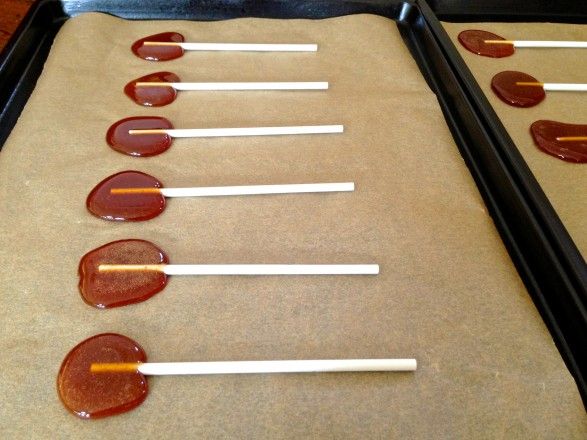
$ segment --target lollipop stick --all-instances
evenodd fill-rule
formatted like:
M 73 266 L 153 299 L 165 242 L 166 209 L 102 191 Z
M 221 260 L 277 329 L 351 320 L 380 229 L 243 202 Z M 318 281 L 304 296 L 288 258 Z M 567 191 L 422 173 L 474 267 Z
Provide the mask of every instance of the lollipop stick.
M 146 41 L 142 43 L 146 46 L 178 46 L 185 50 L 198 51 L 258 51 L 265 52 L 270 51 L 293 52 L 316 52 L 318 48 L 316 44 L 260 44 L 226 43 L 193 43 L 171 42 L 156 42 Z
M 113 195 L 138 194 L 160 194 L 166 197 L 201 197 L 218 196 L 251 195 L 282 194 L 297 193 L 332 192 L 347 192 L 354 191 L 354 182 L 342 182 L 339 183 L 288 184 L 276 185 L 254 185 L 211 187 L 169 188 L 112 188 L 109 192 Z
M 587 91 L 587 84 L 582 84 L 562 83 L 544 83 L 544 90 L 553 91 Z
M 203 83 L 191 82 L 136 82 L 135 87 L 162 87 L 164 86 L 171 87 L 177 90 L 186 91 L 212 91 L 235 90 L 326 90 L 329 86 L 328 82 L 209 82 Z
M 301 264 L 228 264 L 190 265 L 168 264 L 142 265 L 108 264 L 100 264 L 98 268 L 99 272 L 128 271 L 155 271 L 162 272 L 168 275 L 375 275 L 379 273 L 379 265 L 375 264 L 315 264 L 311 265 Z
M 587 42 L 575 41 L 543 41 L 521 40 L 485 40 L 484 42 L 488 44 L 507 44 L 515 46 L 513 47 L 538 48 L 587 48 Z
M 543 87 L 545 91 L 587 91 L 587 84 L 575 83 L 553 83 L 531 82 L 516 82 L 517 87 L 518 86 Z
M 263 185 L 233 186 L 217 187 L 191 188 L 161 188 L 161 194 L 166 197 L 228 196 L 235 195 L 254 195 L 277 194 L 305 193 L 326 192 L 350 192 L 354 191 L 354 182 L 341 182 L 339 183 L 323 183 L 301 184 Z
M 200 362 L 154 363 L 95 363 L 90 365 L 90 371 L 94 373 L 137 372 L 147 375 L 200 375 L 223 374 L 272 373 L 336 372 L 403 371 L 415 371 L 417 367 L 417 359 L 342 359 L 340 360 L 291 360 L 257 361 Z
M 166 134 L 172 137 L 220 137 L 243 136 L 283 135 L 310 134 L 341 133 L 344 131 L 343 125 L 320 125 L 318 126 L 296 126 L 274 127 L 257 127 L 235 128 L 190 129 L 133 129 L 129 130 L 129 135 L 162 134 Z

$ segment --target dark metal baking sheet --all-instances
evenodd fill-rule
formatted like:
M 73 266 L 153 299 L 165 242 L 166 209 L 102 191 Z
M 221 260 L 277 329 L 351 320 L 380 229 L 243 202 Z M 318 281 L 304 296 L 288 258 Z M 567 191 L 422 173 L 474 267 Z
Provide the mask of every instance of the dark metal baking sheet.
M 520 22 L 524 21 L 547 22 L 584 23 L 587 12 L 587 3 L 582 0 L 560 0 L 556 1 L 548 0 L 428 0 L 427 2 L 434 14 L 441 20 L 463 22 L 472 21 L 481 21 Z
M 273 0 L 255 1 L 239 0 L 175 1 L 173 5 L 157 0 L 118 2 L 102 0 L 74 1 L 40 0 L 33 7 L 0 57 L 0 146 L 4 143 L 34 87 L 55 35 L 61 25 L 71 16 L 86 12 L 102 12 L 129 19 L 180 19 L 215 20 L 246 16 L 278 18 L 323 18 L 358 13 L 378 14 L 395 20 L 404 40 L 431 88 L 436 94 L 454 138 L 474 178 L 498 229 L 523 279 L 554 339 L 585 400 L 587 396 L 587 365 L 584 341 L 587 327 L 586 301 L 587 275 L 584 262 L 577 259 L 578 252 L 533 177 L 524 164 L 504 155 L 503 146 L 508 134 L 487 121 L 487 115 L 479 107 L 478 96 L 471 96 L 471 78 L 463 76 L 450 43 L 431 9 L 422 1 L 420 5 L 397 0 L 325 0 L 320 2 L 307 0 Z M 432 2 L 439 13 L 451 14 L 456 11 L 463 20 L 469 16 L 463 13 L 468 3 L 471 16 L 478 20 L 486 12 L 488 17 L 499 16 L 501 2 L 495 2 L 493 8 L 485 9 L 485 2 L 453 1 Z M 578 19 L 580 11 L 570 8 L 561 17 L 570 21 Z M 536 0 L 529 5 L 537 7 L 545 2 Z M 512 3 L 507 1 L 507 8 L 512 8 Z
M 489 178 L 500 179 L 504 177 L 500 171 L 507 171 L 508 179 L 514 183 L 525 206 L 519 205 L 513 200 L 508 201 L 506 197 L 498 202 L 513 228 L 520 247 L 516 252 L 527 253 L 522 259 L 533 273 L 532 281 L 540 284 L 534 288 L 528 287 L 570 370 L 574 375 L 582 394 L 584 402 L 587 401 L 587 280 L 587 264 L 517 148 L 438 20 L 461 22 L 485 21 L 587 23 L 587 3 L 570 0 L 555 2 L 536 0 L 525 2 L 508 2 L 501 0 L 490 0 L 482 2 L 472 2 L 464 0 L 446 0 L 430 1 L 431 8 L 422 0 L 419 3 L 437 42 L 461 85 L 463 95 L 477 114 L 479 124 L 486 133 L 485 137 L 494 151 L 493 157 L 485 157 L 486 147 L 480 145 L 475 153 L 478 157 L 476 161 L 488 171 L 497 157 L 501 163 L 498 170 L 486 174 Z M 520 210 L 529 211 L 528 217 L 534 220 L 534 224 L 514 221 Z M 533 242 L 536 247 L 534 256 L 531 250 Z

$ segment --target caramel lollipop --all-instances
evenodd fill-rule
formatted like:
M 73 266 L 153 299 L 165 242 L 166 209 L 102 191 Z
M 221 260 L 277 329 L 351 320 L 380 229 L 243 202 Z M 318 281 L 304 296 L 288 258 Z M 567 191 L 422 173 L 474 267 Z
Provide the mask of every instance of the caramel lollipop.
M 86 206 L 92 214 L 103 219 L 113 221 L 142 221 L 151 219 L 159 215 L 165 208 L 166 204 L 165 197 L 207 197 L 226 196 L 283 194 L 329 192 L 345 192 L 354 191 L 354 182 L 294 184 L 226 186 L 212 187 L 165 188 L 159 180 L 147 174 L 137 171 L 124 171 L 115 174 L 105 179 L 94 188 L 87 197 Z
M 345 128 L 341 125 L 293 126 L 269 127 L 220 128 L 174 129 L 170 121 L 162 117 L 150 116 L 137 116 L 123 119 L 113 124 L 109 129 L 106 136 L 107 143 L 116 151 L 133 156 L 151 156 L 161 154 L 171 146 L 172 138 L 226 137 L 245 136 L 292 135 L 311 134 L 342 133 Z
M 587 84 L 557 83 L 544 83 L 540 82 L 533 77 L 525 73 L 516 71 L 504 71 L 495 75 L 491 82 L 492 89 L 501 100 L 510 105 L 518 107 L 531 107 L 540 103 L 546 96 L 545 91 L 587 91 Z
M 569 162 L 580 163 L 587 163 L 587 124 L 569 124 L 547 120 L 534 121 L 530 128 L 531 133 L 535 143 L 543 151 L 558 158 Z
M 173 102 L 177 96 L 177 91 L 259 91 L 280 90 L 284 91 L 293 90 L 328 90 L 328 82 L 182 82 L 178 76 L 170 72 L 157 72 L 136 79 L 128 83 L 124 89 L 125 94 L 136 103 L 145 106 L 157 107 L 167 105 Z
M 182 34 L 175 32 L 165 32 L 146 37 L 136 41 L 131 48 L 134 54 L 140 58 L 151 61 L 163 61 L 176 59 L 183 55 L 185 50 L 190 51 L 242 51 L 265 52 L 317 52 L 317 44 L 260 44 L 238 43 L 186 43 Z
M 85 302 L 99 308 L 117 307 L 144 301 L 164 289 L 169 275 L 194 275 L 199 276 L 234 275 L 248 276 L 253 275 L 377 275 L 380 267 L 376 264 L 169 264 L 169 260 L 163 251 L 153 244 L 145 240 L 129 239 L 109 243 L 91 251 L 82 257 L 79 266 L 79 290 Z
M 497 58 L 505 57 L 513 55 L 516 48 L 587 48 L 587 42 L 581 41 L 546 41 L 524 40 L 508 40 L 496 34 L 487 31 L 479 30 L 464 30 L 458 36 L 459 42 L 469 51 L 482 56 Z
M 112 333 L 105 333 L 96 335 L 79 343 L 66 356 L 60 368 L 57 380 L 58 394 L 65 407 L 74 414 L 84 419 L 97 419 L 126 412 L 141 404 L 147 396 L 148 390 L 146 375 L 201 375 L 226 374 L 295 373 L 383 372 L 406 372 L 415 371 L 417 367 L 417 359 L 355 359 L 243 361 L 147 363 L 145 353 L 138 343 L 123 335 Z
M 79 417 L 86 419 L 101 418 L 129 411 L 142 403 L 146 398 L 148 391 L 147 379 L 140 373 L 128 374 L 110 374 L 98 375 L 90 372 L 90 364 L 98 362 L 146 362 L 147 358 L 143 349 L 132 340 L 122 335 L 111 333 L 104 333 L 92 337 L 81 342 L 70 351 L 62 363 L 58 376 L 57 383 L 59 397 L 67 409 Z

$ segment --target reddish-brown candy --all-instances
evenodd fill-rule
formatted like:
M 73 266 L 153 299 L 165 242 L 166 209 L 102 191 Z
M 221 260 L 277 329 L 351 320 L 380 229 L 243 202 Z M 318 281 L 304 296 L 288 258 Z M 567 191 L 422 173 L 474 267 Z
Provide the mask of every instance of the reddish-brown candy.
M 165 197 L 159 193 L 112 194 L 111 189 L 140 188 L 162 188 L 162 183 L 153 177 L 137 171 L 124 171 L 106 178 L 95 187 L 87 197 L 86 206 L 93 215 L 111 221 L 141 221 L 148 220 L 157 216 L 165 209 Z
M 545 97 L 545 92 L 543 86 L 523 86 L 515 84 L 518 82 L 530 82 L 537 83 L 538 81 L 533 77 L 522 72 L 512 71 L 505 71 L 497 74 L 493 77 L 491 84 L 492 89 L 500 99 L 510 105 L 518 107 L 530 107 L 539 104 Z
M 135 156 L 151 156 L 160 154 L 167 150 L 171 145 L 173 139 L 169 135 L 164 133 L 150 134 L 130 134 L 128 130 L 153 129 L 173 129 L 172 125 L 167 119 L 160 117 L 138 116 L 123 119 L 115 123 L 108 129 L 106 137 L 107 143 L 115 150 L 128 155 Z
M 91 363 L 146 362 L 146 355 L 142 348 L 134 341 L 122 335 L 111 333 L 104 333 L 92 337 L 80 343 L 69 352 L 62 363 L 58 376 L 57 383 L 58 393 L 62 402 L 69 411 L 82 418 L 89 419 L 105 417 L 122 413 L 130 410 L 141 404 L 146 398 L 148 391 L 147 380 L 140 372 L 90 373 Z
M 125 86 L 124 91 L 126 95 L 138 104 L 145 106 L 150 106 L 155 107 L 168 105 L 174 101 L 177 95 L 175 88 L 168 86 L 137 86 L 136 83 L 141 82 L 168 82 L 166 83 L 180 82 L 180 78 L 172 72 L 157 72 L 136 79 L 130 82 Z
M 557 137 L 568 137 L 587 136 L 587 125 L 581 124 L 569 124 L 547 120 L 540 120 L 533 123 L 530 128 L 531 133 L 536 144 L 540 149 L 547 153 L 566 161 L 578 163 L 587 163 L 587 140 L 571 141 L 558 141 Z
M 109 243 L 89 252 L 82 257 L 79 266 L 79 290 L 85 302 L 99 308 L 117 307 L 144 301 L 162 290 L 166 284 L 167 277 L 163 272 L 151 270 L 139 271 L 99 271 L 99 264 L 168 264 L 169 260 L 163 251 L 148 241 L 133 239 L 127 239 Z
M 176 42 L 180 43 L 185 41 L 183 35 L 175 32 L 167 32 L 153 35 L 141 39 L 134 42 L 131 48 L 135 55 L 146 60 L 153 61 L 163 61 L 175 59 L 180 57 L 183 55 L 184 51 L 180 46 L 147 46 L 143 44 L 145 41 L 162 42 Z
M 505 40 L 503 37 L 483 30 L 465 30 L 458 35 L 459 42 L 469 51 L 482 56 L 497 58 L 511 56 L 515 50 L 513 44 L 499 44 L 485 43 L 485 40 Z

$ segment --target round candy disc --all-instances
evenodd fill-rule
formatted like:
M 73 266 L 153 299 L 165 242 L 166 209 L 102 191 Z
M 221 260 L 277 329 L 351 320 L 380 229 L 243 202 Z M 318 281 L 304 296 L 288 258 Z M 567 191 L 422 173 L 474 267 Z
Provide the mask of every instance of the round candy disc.
M 184 51 L 180 46 L 148 46 L 144 45 L 144 41 L 163 42 L 176 42 L 180 43 L 185 41 L 183 35 L 175 32 L 166 32 L 161 34 L 152 35 L 136 41 L 131 48 L 135 55 L 146 60 L 153 61 L 163 61 L 175 59 L 180 57 L 183 55 Z
M 517 107 L 530 107 L 539 104 L 545 97 L 545 92 L 542 86 L 522 86 L 515 84 L 518 82 L 538 82 L 535 78 L 525 73 L 514 71 L 505 71 L 499 73 L 494 76 L 491 83 L 491 87 L 498 97 L 508 104 Z
M 89 252 L 81 258 L 79 269 L 79 288 L 84 301 L 93 306 L 100 308 L 116 307 L 144 301 L 162 290 L 166 284 L 167 277 L 163 272 L 151 270 L 139 271 L 99 271 L 99 264 L 168 264 L 168 257 L 152 243 L 143 240 L 129 239 L 109 243 Z
M 513 44 L 499 44 L 485 43 L 485 40 L 505 40 L 503 37 L 483 30 L 465 30 L 458 35 L 458 40 L 465 48 L 471 52 L 484 56 L 496 58 L 511 56 L 515 50 Z
M 145 106 L 154 106 L 152 107 L 164 106 L 173 102 L 177 95 L 177 91 L 172 86 L 137 86 L 136 83 L 143 82 L 168 82 L 166 83 L 180 82 L 179 77 L 173 73 L 169 72 L 156 72 L 136 79 L 128 83 L 124 89 L 125 94 L 138 104 Z
M 162 183 L 153 177 L 137 171 L 124 171 L 106 178 L 93 189 L 88 196 L 86 203 L 88 210 L 95 216 L 112 221 L 143 221 L 156 217 L 165 209 L 165 197 L 157 192 L 151 193 L 147 192 L 119 194 L 113 194 L 112 189 L 153 188 L 162 188 Z
M 568 124 L 546 120 L 540 120 L 533 123 L 530 128 L 531 133 L 537 146 L 545 152 L 566 161 L 578 163 L 587 163 L 587 140 L 569 141 L 558 141 L 557 137 L 574 137 L 587 135 L 587 125 L 579 124 Z
M 155 129 L 173 129 L 172 125 L 167 119 L 160 117 L 139 116 L 126 118 L 115 123 L 108 129 L 106 137 L 107 143 L 115 150 L 128 155 L 135 156 L 153 156 L 164 152 L 171 146 L 172 140 L 171 136 L 164 133 L 148 134 L 130 134 L 128 130 Z
M 141 404 L 147 396 L 148 388 L 146 378 L 138 372 L 92 373 L 89 366 L 93 363 L 146 362 L 146 355 L 142 348 L 134 341 L 124 336 L 111 333 L 106 333 L 94 336 L 80 343 L 69 352 L 62 363 L 58 376 L 57 385 L 60 398 L 66 408 L 78 416 L 85 419 L 106 417 L 128 411 Z

